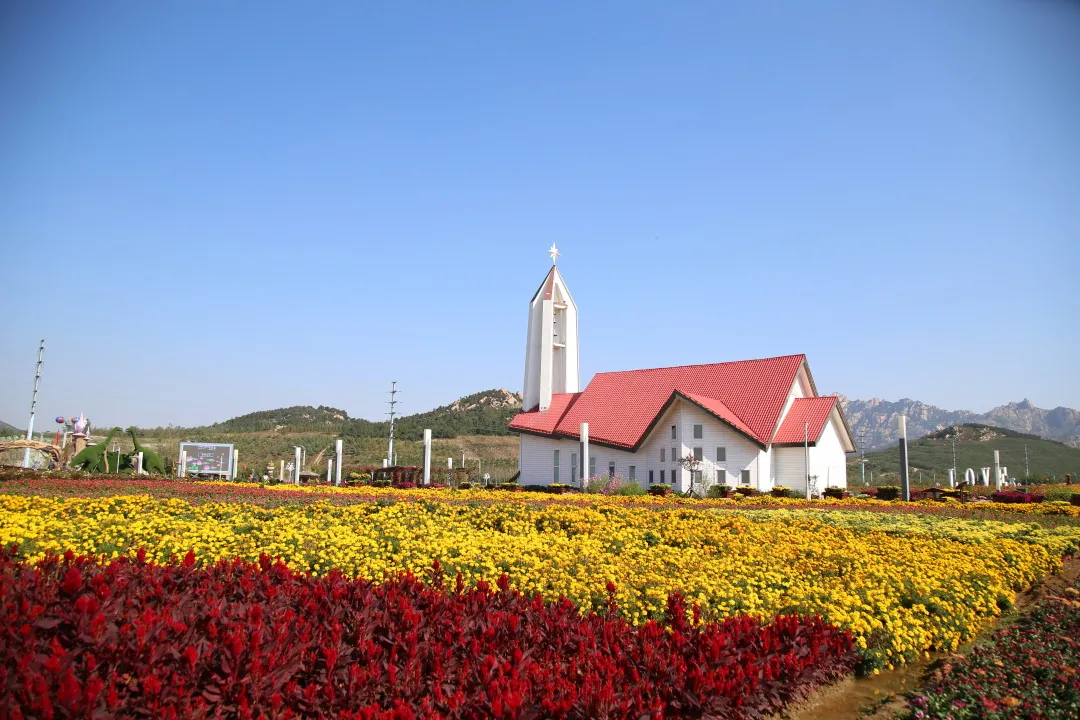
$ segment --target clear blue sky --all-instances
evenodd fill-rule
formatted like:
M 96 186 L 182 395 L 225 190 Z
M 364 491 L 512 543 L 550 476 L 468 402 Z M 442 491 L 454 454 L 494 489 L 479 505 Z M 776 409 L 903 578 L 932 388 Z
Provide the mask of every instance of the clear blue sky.
M 555 240 L 564 254 L 559 264 L 580 308 L 584 377 L 599 371 L 807 353 L 820 390 L 977 410 L 1026 397 L 1041 406 L 1080 405 L 1080 5 L 1062 0 L 494 3 L 38 2 L 11 0 L 0 7 L 0 418 L 22 426 L 26 422 L 37 341 L 48 340 L 37 427 L 49 429 L 53 415 L 83 412 L 102 424 L 209 423 L 251 411 L 295 404 L 332 404 L 356 416 L 378 418 L 390 380 L 400 381 L 404 412 L 420 412 L 481 388 L 521 388 L 528 300 L 548 269 L 546 248 Z

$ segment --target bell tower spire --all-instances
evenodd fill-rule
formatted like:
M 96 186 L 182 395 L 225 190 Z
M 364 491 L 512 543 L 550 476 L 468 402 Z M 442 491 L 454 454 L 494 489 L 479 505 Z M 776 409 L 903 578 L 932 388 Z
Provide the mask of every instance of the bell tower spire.
M 548 251 L 552 258 L 552 266 L 540 287 L 530 302 L 529 312 L 523 399 L 523 410 L 537 408 L 542 411 L 549 407 L 554 394 L 579 392 L 579 360 L 577 307 L 555 263 L 560 254 L 554 243 Z

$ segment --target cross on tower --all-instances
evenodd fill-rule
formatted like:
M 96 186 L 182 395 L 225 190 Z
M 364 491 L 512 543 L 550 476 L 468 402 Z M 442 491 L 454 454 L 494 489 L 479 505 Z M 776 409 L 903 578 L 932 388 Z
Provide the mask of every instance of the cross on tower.
M 555 265 L 558 257 L 560 254 L 554 242 L 551 247 L 547 252 L 551 255 L 553 265 Z

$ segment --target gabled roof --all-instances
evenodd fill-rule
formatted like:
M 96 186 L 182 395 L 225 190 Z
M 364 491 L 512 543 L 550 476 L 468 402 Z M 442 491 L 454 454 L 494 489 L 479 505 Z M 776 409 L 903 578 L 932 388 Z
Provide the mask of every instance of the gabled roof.
M 716 416 L 760 445 L 768 445 L 777 426 L 790 390 L 806 357 L 800 354 L 773 358 L 723 363 L 604 373 L 597 374 L 583 392 L 577 394 L 559 411 L 554 395 L 551 408 L 543 413 L 527 412 L 518 415 L 511 421 L 510 430 L 577 438 L 581 421 L 589 422 L 590 441 L 600 444 L 635 450 L 677 394 Z M 547 416 L 542 420 L 534 415 Z
M 830 414 L 837 402 L 837 398 L 833 395 L 809 398 L 796 398 L 773 439 L 773 444 L 781 445 L 790 444 L 803 444 L 806 438 L 812 443 L 816 443 L 820 438 L 826 426 Z M 804 427 L 807 422 L 809 427 Z

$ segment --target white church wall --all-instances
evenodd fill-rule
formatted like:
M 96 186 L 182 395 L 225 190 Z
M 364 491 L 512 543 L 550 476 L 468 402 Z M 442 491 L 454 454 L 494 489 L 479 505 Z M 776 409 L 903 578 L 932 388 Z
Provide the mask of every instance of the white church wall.
M 773 473 L 775 485 L 805 492 L 805 460 L 803 447 L 777 447 L 772 447 Z
M 523 433 L 519 437 L 519 468 L 521 475 L 518 482 L 522 485 L 549 485 L 554 483 L 554 452 L 557 448 L 560 452 L 559 464 L 560 468 L 559 482 L 563 484 L 571 484 L 572 474 L 572 455 L 579 453 L 579 444 L 576 440 L 547 438 Z
M 836 409 L 834 409 L 815 447 L 810 448 L 810 457 L 811 475 L 818 475 L 817 486 L 819 492 L 830 486 L 839 487 L 846 487 L 846 456 L 840 439 L 839 420 Z
M 678 459 L 686 454 L 682 432 L 678 429 L 680 424 L 679 402 L 675 402 L 660 419 L 642 444 L 638 452 L 644 462 L 646 469 L 643 487 L 648 487 L 648 472 L 653 471 L 654 485 L 662 482 L 670 484 L 678 491 L 686 491 L 686 482 L 681 478 L 682 474 Z M 670 425 L 676 425 L 678 437 L 672 441 L 670 434 Z M 672 448 L 676 448 L 676 456 L 672 457 Z M 662 449 L 664 460 L 660 460 Z
M 746 470 L 750 472 L 749 483 L 758 488 L 761 482 L 768 483 L 768 471 L 766 467 L 764 478 L 760 479 L 760 448 L 747 438 L 696 406 L 682 401 L 676 401 L 677 411 L 654 429 L 656 452 L 649 455 L 658 459 L 658 449 L 667 443 L 669 454 L 671 445 L 676 445 L 682 457 L 692 452 L 694 447 L 701 447 L 703 461 L 700 469 L 717 477 L 716 483 L 737 486 L 741 483 L 742 472 Z M 689 473 L 678 471 L 680 490 L 684 491 L 689 485 Z M 725 447 L 725 461 L 716 461 L 716 447 Z M 678 437 L 674 442 L 670 438 L 670 427 L 676 423 Z M 694 425 L 702 425 L 702 438 L 694 438 Z M 654 440 L 650 438 L 644 445 L 648 445 Z

